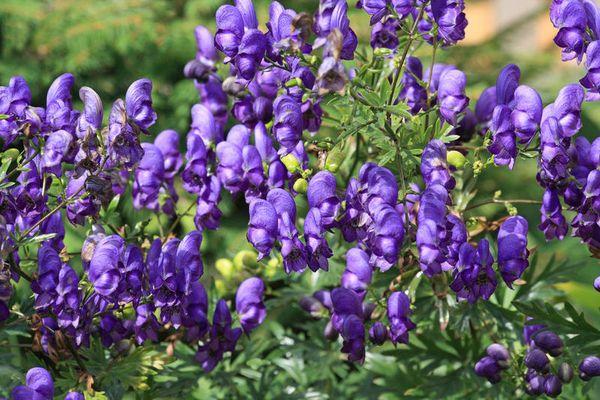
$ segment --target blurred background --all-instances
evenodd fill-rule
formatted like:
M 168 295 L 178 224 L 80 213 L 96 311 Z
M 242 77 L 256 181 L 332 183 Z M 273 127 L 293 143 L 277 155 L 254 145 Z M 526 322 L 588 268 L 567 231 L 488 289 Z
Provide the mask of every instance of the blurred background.
M 195 55 L 194 27 L 201 23 L 214 31 L 214 13 L 223 0 L 1 0 L 0 8 L 0 84 L 6 84 L 12 75 L 23 75 L 29 83 L 36 103 L 44 105 L 47 88 L 55 77 L 64 72 L 72 72 L 76 78 L 76 87 L 91 86 L 101 95 L 107 110 L 114 99 L 123 96 L 129 84 L 140 77 L 149 77 L 154 83 L 153 97 L 159 118 L 152 134 L 168 128 L 176 129 L 183 137 L 188 131 L 190 106 L 197 101 L 197 93 L 192 83 L 182 77 L 183 65 Z M 467 0 L 466 12 L 469 22 L 466 39 L 456 47 L 442 53 L 438 60 L 456 65 L 467 73 L 472 107 L 483 88 L 493 85 L 500 69 L 507 63 L 518 63 L 522 72 L 522 82 L 536 88 L 542 95 L 545 104 L 551 102 L 560 88 L 568 83 L 575 82 L 584 74 L 583 67 L 573 63 L 561 63 L 559 50 L 552 42 L 555 32 L 548 18 L 549 0 Z M 519 205 L 519 211 L 530 220 L 531 247 L 541 246 L 540 254 L 543 261 L 555 256 L 581 266 L 573 280 L 563 286 L 573 303 L 586 310 L 592 319 L 599 320 L 598 295 L 592 288 L 592 279 L 600 273 L 600 266 L 574 237 L 546 244 L 541 234 L 534 228 L 540 220 L 538 206 Z M 485 173 L 480 184 L 481 198 L 489 198 L 491 193 L 502 188 L 504 198 L 541 199 L 541 191 L 535 182 L 535 161 L 519 163 L 510 175 L 503 169 L 492 168 Z M 218 232 L 210 234 L 204 246 L 206 258 L 228 257 L 236 253 L 245 234 L 246 218 L 236 206 L 225 210 L 224 226 L 235 233 L 225 236 Z M 359 36 L 361 45 L 368 44 L 370 31 L 367 14 L 350 6 L 351 25 Z M 597 105 L 585 104 L 583 134 L 594 139 L 599 131 L 600 115 Z M 280 0 L 284 5 L 299 11 L 313 12 L 319 4 L 317 0 Z M 267 20 L 269 0 L 254 0 L 262 28 Z M 497 204 L 481 209 L 491 218 L 506 215 L 506 210 Z M 70 235 L 76 249 L 84 232 L 70 231 Z M 428 63 L 429 49 L 422 48 L 424 64 Z

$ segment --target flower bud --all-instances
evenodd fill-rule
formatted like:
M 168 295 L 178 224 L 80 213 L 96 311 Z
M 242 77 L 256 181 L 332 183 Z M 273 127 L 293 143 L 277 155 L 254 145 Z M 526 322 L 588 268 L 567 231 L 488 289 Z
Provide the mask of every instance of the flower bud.
M 558 376 L 562 382 L 567 383 L 571 382 L 573 378 L 574 374 L 573 368 L 568 363 L 564 362 L 559 366 L 558 371 Z
M 337 172 L 340 166 L 345 158 L 345 153 L 343 152 L 341 147 L 335 146 L 328 153 L 325 163 L 325 169 L 333 173 Z
M 293 189 L 295 191 L 302 194 L 306 193 L 308 185 L 308 182 L 303 178 L 299 178 L 294 182 Z
M 256 260 L 257 256 L 255 252 L 247 250 L 242 250 L 235 255 L 233 259 L 233 264 L 237 271 L 241 271 L 246 267 L 254 268 L 258 266 L 258 264 Z
M 563 350 L 563 343 L 561 339 L 554 332 L 548 331 L 542 331 L 534 336 L 533 340 L 536 346 L 552 356 L 556 357 L 562 354 Z
M 546 377 L 544 384 L 544 391 L 547 396 L 552 397 L 557 397 L 562 391 L 562 383 L 556 375 L 551 374 Z
M 375 49 L 374 50 L 374 55 L 378 57 L 385 57 L 390 55 L 393 54 L 393 50 L 385 47 L 379 47 Z
M 544 371 L 548 366 L 549 362 L 548 358 L 544 352 L 536 348 L 529 351 L 525 357 L 524 361 L 526 366 L 537 371 Z
M 369 331 L 369 337 L 372 343 L 376 345 L 380 345 L 384 343 L 387 339 L 387 328 L 382 322 L 376 321 L 371 327 Z
M 449 150 L 447 154 L 447 162 L 452 166 L 458 169 L 459 169 L 463 168 L 466 162 L 466 158 L 461 152 L 453 150 Z
M 320 313 L 324 308 L 320 301 L 315 298 L 311 296 L 305 296 L 299 300 L 299 306 L 305 311 L 309 313 L 314 317 L 318 317 Z
M 219 258 L 221 259 L 216 260 L 215 265 L 216 268 L 222 276 L 226 279 L 230 279 L 233 277 L 234 269 L 234 265 L 232 261 L 228 259 L 223 258 Z
M 587 381 L 593 377 L 600 376 L 600 358 L 595 356 L 589 356 L 584 358 L 579 365 L 579 369 L 580 373 L 579 375 L 582 380 Z
M 294 173 L 301 169 L 301 165 L 299 161 L 293 154 L 290 153 L 280 158 L 281 161 L 290 173 Z
M 499 366 L 503 369 L 508 368 L 509 364 L 510 355 L 507 349 L 503 346 L 496 343 L 494 343 L 487 347 L 486 353 L 495 360 Z
M 544 377 L 535 374 L 529 379 L 528 379 L 526 388 L 525 392 L 531 396 L 538 396 L 544 392 L 544 384 L 545 380 Z
M 595 289 L 599 292 L 600 292 L 600 276 L 599 276 L 594 280 L 594 284 L 593 285 Z

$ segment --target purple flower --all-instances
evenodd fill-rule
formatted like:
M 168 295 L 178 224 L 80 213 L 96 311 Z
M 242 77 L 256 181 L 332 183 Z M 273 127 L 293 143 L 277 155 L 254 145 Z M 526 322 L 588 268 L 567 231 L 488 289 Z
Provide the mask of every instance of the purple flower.
M 162 153 L 158 147 L 149 143 L 142 143 L 144 154 L 137 167 L 134 172 L 133 191 L 133 204 L 136 209 L 147 208 L 155 212 L 159 212 L 159 196 L 161 187 L 164 180 L 164 159 Z
M 580 373 L 579 375 L 582 380 L 587 381 L 593 377 L 600 376 L 600 358 L 596 356 L 588 356 L 583 359 L 579 365 L 579 369 Z
M 487 301 L 495 291 L 497 284 L 496 276 L 492 267 L 493 259 L 489 251 L 489 242 L 483 238 L 475 249 L 470 243 L 465 243 L 460 247 L 457 267 L 454 273 L 454 279 L 450 286 L 457 294 L 458 299 L 466 300 L 470 303 L 475 303 L 480 297 Z
M 136 343 L 139 345 L 143 344 L 146 340 L 150 340 L 154 342 L 158 341 L 158 330 L 160 329 L 160 325 L 157 320 L 154 314 L 154 304 L 149 303 L 139 305 L 135 308 L 134 335 L 135 335 Z
M 10 79 L 8 87 L 0 86 L 0 114 L 5 114 L 8 118 L 0 120 L 0 138 L 3 142 L 3 148 L 7 148 L 17 137 L 19 134 L 20 119 L 25 118 L 26 109 L 31 101 L 31 95 L 30 90 L 24 78 L 20 76 L 15 76 Z
M 259 278 L 255 277 L 251 277 L 242 282 L 238 288 L 235 299 L 236 303 L 236 312 L 238 313 L 243 330 L 248 333 L 254 329 L 263 322 L 266 316 L 266 309 L 263 303 L 264 289 L 265 289 L 263 281 Z
M 278 229 L 277 214 L 274 207 L 268 201 L 260 199 L 254 199 L 250 204 L 249 211 L 250 217 L 248 225 L 247 239 L 255 248 L 259 253 L 258 258 L 259 260 L 270 254 L 272 248 L 277 238 Z
M 354 53 L 358 44 L 358 40 L 356 35 L 350 27 L 347 15 L 347 3 L 343 0 L 321 0 L 317 11 L 314 18 L 314 24 L 313 29 L 317 37 L 313 47 L 317 48 L 326 45 L 324 52 L 324 57 L 332 56 L 333 54 L 327 50 L 327 44 L 330 42 L 329 35 L 337 30 L 341 36 L 341 43 L 333 45 L 335 46 L 339 45 L 340 49 L 335 49 L 334 52 L 339 52 L 339 56 L 343 59 L 351 61 L 354 57 Z
M 492 118 L 494 110 L 497 104 L 496 93 L 496 87 L 492 86 L 484 90 L 481 94 L 475 106 L 475 114 L 478 124 L 483 125 L 484 131 L 487 130 L 488 125 Z
M 25 385 L 21 385 L 14 388 L 11 393 L 11 398 L 15 400 L 52 400 L 54 395 L 54 384 L 50 373 L 45 369 L 38 367 L 34 367 L 27 372 Z
M 147 133 L 147 129 L 155 123 L 157 117 L 152 107 L 152 100 L 151 96 L 152 88 L 152 82 L 148 79 L 143 79 L 135 80 L 129 87 L 126 93 L 125 101 L 127 118 L 130 123 L 134 123 L 142 132 Z
M 527 249 L 527 239 L 528 225 L 527 220 L 520 216 L 516 216 L 506 219 L 501 226 L 498 235 L 498 268 L 504 280 L 508 286 L 512 288 L 512 284 L 515 280 L 519 279 L 529 264 L 528 259 L 529 252 Z
M 380 21 L 384 17 L 389 14 L 388 6 L 390 2 L 389 0 L 361 0 L 359 4 L 364 11 L 371 16 L 370 22 L 373 26 Z
M 389 335 L 392 343 L 397 344 L 398 342 L 408 344 L 409 340 L 409 331 L 414 329 L 417 326 L 411 321 L 409 317 L 412 312 L 410 308 L 410 300 L 406 294 L 402 292 L 393 292 L 389 297 L 387 303 L 387 315 L 390 326 Z
M 371 283 L 373 270 L 369 264 L 369 255 L 364 251 L 359 248 L 350 248 L 346 254 L 346 267 L 341 278 L 341 286 L 354 291 L 362 301 L 365 297 L 368 286 Z
M 164 162 L 163 166 L 164 168 L 164 175 L 165 179 L 172 180 L 179 171 L 183 163 L 183 159 L 179 150 L 179 136 L 177 132 L 173 130 L 164 130 L 155 138 L 154 145 L 159 149 L 162 154 Z
M 335 225 L 335 221 L 340 207 L 340 201 L 336 194 L 336 180 L 334 175 L 328 171 L 320 171 L 311 178 L 308 184 L 307 193 L 308 205 L 312 208 L 318 208 L 320 212 L 322 223 L 325 229 L 329 229 Z
M 210 32 L 206 27 L 200 25 L 195 28 L 194 32 L 195 36 L 197 49 L 195 59 L 188 62 L 184 68 L 184 74 L 186 78 L 195 79 L 202 82 L 207 80 L 211 74 L 216 70 L 215 63 L 218 58 L 212 34 Z
M 469 98 L 465 95 L 466 81 L 466 77 L 465 73 L 457 69 L 448 69 L 440 75 L 440 82 L 437 90 L 438 96 L 437 102 L 440 108 L 439 111 L 442 118 L 450 124 L 456 126 L 458 122 L 458 115 L 464 112 L 469 103 Z
M 307 255 L 306 253 L 308 267 L 313 271 L 316 271 L 320 269 L 327 271 L 329 266 L 328 259 L 332 257 L 333 253 L 329 246 L 325 237 L 325 228 L 323 224 L 323 218 L 318 208 L 311 208 L 307 214 L 304 223 L 304 237 L 306 244 Z
M 85 399 L 84 395 L 78 392 L 69 392 L 66 396 L 64 400 L 85 400 Z
M 486 378 L 489 382 L 493 384 L 498 383 L 501 379 L 500 372 L 501 374 L 501 369 L 497 362 L 493 357 L 489 356 L 485 356 L 476 362 L 474 369 L 476 375 Z
M 340 94 L 344 93 L 346 85 L 348 82 L 349 78 L 343 64 L 338 60 L 333 57 L 325 57 L 319 67 L 317 75 L 316 85 L 319 95 L 324 95 L 328 93 L 333 92 Z
M 394 18 L 388 18 L 383 22 L 376 22 L 372 28 L 370 45 L 375 49 L 380 48 L 396 49 L 399 45 L 399 41 L 397 32 L 400 28 L 400 22 Z
M 65 73 L 55 79 L 48 90 L 46 104 L 45 117 L 47 126 L 51 131 L 60 130 L 65 130 L 71 133 L 74 133 L 76 121 L 79 116 L 78 112 L 72 110 L 72 104 L 71 89 L 74 83 L 74 79 L 73 75 L 69 73 Z
M 514 130 L 521 143 L 527 143 L 531 141 L 539 126 L 542 114 L 542 101 L 540 95 L 533 89 L 525 85 L 521 85 L 514 91 L 514 107 L 511 114 L 511 118 Z
M 455 180 L 450 173 L 447 162 L 447 152 L 445 144 L 439 140 L 432 140 L 427 145 L 423 151 L 420 170 L 426 187 L 435 183 L 440 184 L 448 190 L 452 190 L 455 185 Z
M 509 107 L 504 105 L 499 105 L 494 108 L 490 129 L 492 132 L 492 142 L 488 147 L 489 152 L 493 155 L 495 165 L 506 165 L 512 170 L 517 154 L 516 135 L 511 120 L 511 111 Z
M 583 101 L 585 97 L 584 89 L 580 85 L 574 84 L 569 84 L 562 88 L 559 92 L 554 102 L 544 108 L 542 116 L 542 123 L 550 117 L 556 118 L 560 127 L 561 137 L 566 138 L 572 137 L 580 130 L 582 125 L 581 118 L 581 109 Z
M 431 276 L 441 273 L 444 269 L 443 264 L 444 260 L 441 245 L 441 239 L 445 221 L 446 209 L 446 203 L 448 199 L 448 194 L 445 188 L 438 184 L 433 184 L 427 188 L 421 197 L 417 220 L 417 226 L 416 242 L 419 252 L 420 268 L 426 275 Z
M 539 372 L 545 372 L 549 364 L 549 359 L 543 351 L 536 348 L 531 348 L 527 353 L 525 357 L 524 362 L 527 367 Z
M 221 184 L 217 176 L 211 175 L 206 181 L 204 185 L 200 188 L 200 192 L 198 193 L 196 213 L 194 220 L 197 229 L 217 229 L 219 225 L 222 213 L 218 206 L 221 199 Z
M 143 156 L 143 150 L 140 145 L 138 136 L 132 127 L 128 123 L 126 111 L 126 106 L 122 99 L 118 99 L 113 104 L 109 118 L 109 130 L 105 140 L 105 144 L 108 150 L 108 154 L 112 162 L 116 165 L 122 165 L 127 168 L 129 168 L 136 164 Z
M 558 335 L 553 332 L 549 331 L 542 331 L 537 333 L 533 337 L 533 342 L 536 347 L 540 349 L 554 357 L 558 357 L 562 354 L 564 345 L 563 342 Z
M 331 291 L 331 302 L 333 310 L 332 311 L 331 320 L 332 324 L 336 331 L 341 332 L 343 328 L 344 322 L 351 315 L 357 316 L 362 322 L 363 316 L 363 309 L 360 297 L 352 290 L 344 288 L 337 288 Z
M 122 257 L 125 247 L 124 239 L 117 235 L 111 235 L 105 237 L 97 244 L 90 262 L 88 273 L 89 278 L 96 292 L 103 296 L 111 296 L 118 288 L 121 278 L 121 274 L 120 270 L 122 262 Z
M 75 132 L 79 142 L 79 150 L 74 161 L 81 162 L 87 160 L 98 164 L 100 155 L 98 151 L 98 142 L 97 135 L 100 131 L 102 127 L 103 113 L 103 107 L 102 102 L 98 94 L 92 89 L 88 87 L 82 87 L 79 92 L 79 96 L 83 103 L 84 109 L 77 121 Z
M 420 83 L 423 79 L 423 67 L 421 61 L 416 57 L 407 57 L 405 71 L 401 80 L 401 89 L 398 98 L 406 103 L 410 108 L 410 113 L 415 114 L 421 110 L 426 108 L 427 104 L 427 91 Z
M 276 59 L 279 57 L 279 53 L 283 50 L 300 50 L 305 53 L 309 53 L 311 49 L 310 45 L 305 45 L 304 41 L 310 33 L 310 28 L 305 24 L 310 22 L 310 18 L 305 18 L 291 9 L 285 9 L 278 1 L 273 1 L 269 8 L 269 21 L 267 25 L 269 32 L 268 38 L 269 40 L 269 53 L 271 58 Z
M 373 220 L 372 232 L 369 232 L 368 243 L 372 253 L 370 259 L 371 264 L 377 267 L 383 272 L 387 271 L 397 262 L 404 237 L 404 225 L 402 217 L 396 209 L 388 204 L 382 204 L 373 208 L 371 212 Z
M 44 172 L 51 173 L 59 177 L 62 175 L 61 163 L 66 157 L 70 149 L 74 137 L 68 132 L 64 130 L 59 130 L 50 133 L 44 145 L 44 149 L 42 159 L 42 167 Z
M 585 52 L 586 44 L 590 38 L 586 31 L 587 25 L 588 24 L 584 2 L 577 0 L 571 0 L 563 1 L 554 0 L 550 8 L 550 18 L 554 26 L 559 30 L 553 41 L 562 49 L 562 60 L 565 61 L 576 59 L 580 62 Z
M 198 194 L 206 183 L 205 183 L 207 176 L 207 158 L 208 156 L 206 147 L 202 138 L 198 135 L 194 133 L 189 133 L 186 142 L 187 146 L 186 155 L 186 164 L 181 176 L 183 182 L 183 186 L 185 190 L 191 193 Z
M 560 395 L 562 391 L 562 383 L 557 376 L 553 374 L 549 374 L 545 379 L 544 384 L 544 391 L 547 396 L 552 397 L 556 397 Z
M 348 354 L 348 360 L 362 364 L 364 362 L 365 352 L 365 329 L 363 321 L 357 315 L 350 315 L 344 319 L 342 329 L 340 333 L 343 339 L 342 353 Z
M 541 223 L 538 227 L 544 234 L 547 240 L 551 240 L 555 238 L 562 240 L 566 234 L 568 229 L 567 223 L 562 213 L 562 209 L 558 194 L 554 189 L 546 189 L 543 196 L 541 211 Z
M 273 106 L 274 110 L 273 133 L 278 142 L 281 147 L 279 152 L 283 154 L 287 154 L 291 152 L 301 140 L 303 127 L 301 105 L 291 97 L 287 95 L 283 95 L 276 98 Z
M 432 0 L 427 13 L 432 22 L 424 19 L 419 25 L 420 31 L 430 31 L 432 27 L 431 23 L 434 22 L 437 27 L 437 36 L 435 40 L 439 41 L 445 46 L 450 46 L 465 38 L 465 29 L 468 23 L 464 11 L 464 0 Z M 425 35 L 426 38 L 431 44 L 434 39 L 429 35 Z
M 274 208 L 277 214 L 278 220 L 278 226 L 279 240 L 281 243 L 281 252 L 286 273 L 302 271 L 306 265 L 306 253 L 304 244 L 298 239 L 298 232 L 295 226 L 296 212 L 296 206 L 292 197 L 288 192 L 282 189 L 274 188 L 269 191 L 266 199 Z

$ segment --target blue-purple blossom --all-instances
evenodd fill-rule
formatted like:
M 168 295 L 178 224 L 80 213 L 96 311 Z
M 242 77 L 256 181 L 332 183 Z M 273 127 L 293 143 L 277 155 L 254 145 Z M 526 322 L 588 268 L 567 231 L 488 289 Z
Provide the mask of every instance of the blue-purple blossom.
M 160 206 L 159 201 L 160 190 L 164 179 L 164 159 L 162 153 L 158 147 L 149 143 L 143 143 L 142 147 L 144 151 L 144 155 L 134 172 L 133 191 L 133 204 L 136 209 L 144 208 L 144 207 L 156 212 L 158 211 Z
M 380 321 L 376 321 L 369 330 L 369 338 L 372 343 L 376 345 L 381 345 L 387 340 L 388 336 L 388 331 L 386 326 Z
M 593 377 L 600 376 L 600 358 L 596 356 L 588 356 L 583 359 L 579 365 L 579 371 L 580 371 L 579 375 L 582 380 L 587 381 Z
M 431 140 L 425 147 L 422 154 L 420 170 L 426 187 L 427 187 L 433 184 L 440 184 L 448 190 L 452 190 L 455 185 L 455 180 L 450 173 L 447 162 L 447 150 L 445 144 L 439 140 Z
M 461 300 L 466 300 L 470 303 L 474 303 L 481 298 L 487 301 L 495 290 L 497 285 L 497 281 L 495 272 L 492 267 L 494 261 L 489 249 L 489 244 L 487 240 L 482 239 L 475 249 L 470 243 L 465 243 L 460 247 L 458 263 L 454 272 L 454 279 L 450 286 L 457 294 L 457 298 Z
M 410 319 L 409 317 L 412 312 L 410 308 L 410 298 L 403 292 L 393 292 L 389 297 L 387 303 L 387 315 L 390 326 L 389 329 L 389 337 L 393 344 L 402 343 L 407 344 L 409 341 L 409 331 L 413 330 L 416 326 Z
M 284 155 L 291 152 L 301 140 L 303 126 L 301 104 L 288 95 L 283 95 L 276 98 L 273 106 L 274 110 L 273 133 L 280 146 L 279 152 Z
M 329 267 L 328 259 L 333 256 L 333 252 L 329 246 L 325 237 L 326 230 L 323 223 L 324 219 L 318 208 L 311 208 L 307 214 L 304 221 L 304 239 L 306 243 L 306 248 L 307 252 L 306 257 L 308 266 L 312 271 L 316 271 L 320 269 L 327 271 Z
M 347 10 L 348 6 L 346 0 L 321 0 L 317 11 L 314 18 L 314 24 L 313 29 L 317 37 L 313 46 L 317 48 L 325 45 L 324 57 L 332 56 L 333 54 L 327 51 L 330 33 L 338 31 L 341 37 L 340 49 L 334 49 L 339 53 L 339 57 L 346 60 L 352 60 L 354 57 L 354 53 L 358 44 L 358 40 L 356 35 L 350 27 L 347 15 Z
M 510 288 L 512 284 L 515 280 L 519 279 L 529 264 L 528 259 L 529 252 L 527 248 L 527 239 L 528 225 L 527 220 L 520 216 L 515 216 L 509 218 L 502 223 L 498 235 L 498 267 L 503 279 Z
M 314 208 L 318 208 L 322 219 L 322 223 L 325 229 L 329 229 L 335 225 L 340 205 L 340 201 L 336 193 L 336 178 L 330 171 L 320 171 L 311 178 L 308 184 L 307 193 L 306 192 L 309 207 Z
M 465 95 L 466 81 L 466 77 L 465 73 L 457 69 L 449 69 L 441 74 L 439 85 L 437 91 L 437 103 L 439 106 L 439 113 L 444 120 L 450 124 L 456 126 L 458 122 L 458 115 L 464 112 L 469 103 L 469 98 Z
M 555 238 L 562 240 L 567 233 L 568 229 L 567 223 L 562 213 L 562 208 L 558 194 L 554 189 L 546 189 L 542 198 L 541 215 L 541 223 L 538 227 L 545 235 L 546 240 L 551 240 Z
M 278 230 L 277 214 L 274 207 L 268 201 L 261 199 L 255 199 L 250 203 L 249 210 L 250 216 L 248 226 L 247 239 L 254 247 L 258 252 L 258 258 L 259 260 L 270 254 L 277 237 Z
M 236 295 L 236 311 L 239 316 L 241 325 L 245 333 L 248 333 L 254 329 L 263 322 L 266 316 L 266 309 L 263 303 L 264 289 L 265 289 L 263 281 L 259 278 L 255 277 L 251 277 L 242 282 L 239 286 Z
M 151 91 L 152 93 L 152 82 L 148 79 L 143 78 L 133 82 L 129 87 L 126 93 L 125 101 L 127 118 L 129 123 L 132 123 L 143 132 L 147 133 L 148 128 L 154 124 L 157 118 L 156 114 L 153 109 L 152 104 Z
M 389 17 L 384 22 L 380 21 L 374 24 L 371 33 L 371 39 L 370 43 L 373 48 L 381 48 L 396 49 L 399 44 L 399 40 L 397 32 L 400 28 L 400 23 L 397 19 Z
M 34 367 L 27 372 L 26 377 L 25 385 L 21 385 L 14 388 L 11 393 L 11 399 L 16 400 L 52 400 L 54 396 L 54 383 L 49 372 L 43 368 L 39 367 Z
M 411 56 L 406 59 L 405 71 L 401 80 L 401 89 L 398 98 L 406 103 L 409 107 L 412 114 L 415 114 L 427 107 L 427 91 L 421 84 L 423 77 L 423 67 L 421 61 L 416 57 Z
M 31 95 L 30 90 L 24 78 L 20 76 L 15 76 L 10 79 L 8 86 L 0 86 L 0 114 L 6 115 L 7 118 L 0 120 L 0 138 L 3 142 L 3 148 L 7 148 L 19 135 L 20 120 L 25 117 L 25 111 L 31 100 Z
M 346 268 L 341 278 L 341 286 L 347 289 L 353 290 L 362 301 L 364 299 L 368 287 L 371 282 L 373 273 L 372 268 L 369 263 L 369 256 L 366 252 L 359 248 L 350 248 L 346 254 Z

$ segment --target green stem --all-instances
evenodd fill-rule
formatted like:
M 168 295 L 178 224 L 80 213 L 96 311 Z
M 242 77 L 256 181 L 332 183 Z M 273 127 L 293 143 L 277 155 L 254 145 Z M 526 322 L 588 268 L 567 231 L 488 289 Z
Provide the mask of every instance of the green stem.
M 508 203 L 523 204 L 534 204 L 539 205 L 543 203 L 539 200 L 527 199 L 514 199 L 508 200 L 494 199 L 490 199 L 485 201 L 465 208 L 463 211 L 464 212 L 483 206 L 490 204 L 504 204 Z

